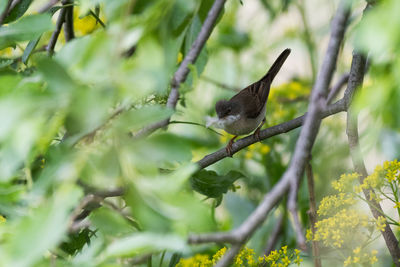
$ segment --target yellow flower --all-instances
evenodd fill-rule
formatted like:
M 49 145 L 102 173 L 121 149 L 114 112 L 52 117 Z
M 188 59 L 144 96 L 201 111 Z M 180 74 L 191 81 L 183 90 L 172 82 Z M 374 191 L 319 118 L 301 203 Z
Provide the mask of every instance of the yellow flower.
M 352 259 L 350 255 L 344 262 L 344 266 L 348 266 L 349 265 L 352 263 Z
M 359 254 L 361 250 L 361 247 L 357 247 L 357 248 L 353 250 L 354 255 L 355 254 Z
M 250 151 L 246 151 L 245 154 L 245 158 L 247 159 L 251 159 L 253 157 L 253 153 Z
M 359 257 L 353 257 L 353 263 L 357 263 L 361 260 L 360 259 Z
M 179 51 L 177 58 L 177 63 L 180 64 L 178 63 L 182 62 L 183 58 L 183 54 L 180 52 Z
M 284 256 L 286 257 L 282 258 L 282 263 L 285 265 L 283 266 L 288 266 L 291 262 L 288 257 L 289 256 Z
M 265 155 L 266 154 L 270 152 L 270 147 L 268 145 L 262 144 L 260 150 L 261 154 Z
M 0 216 L 0 223 L 2 223 L 6 222 L 6 218 L 1 215 Z
M 306 238 L 308 241 L 312 241 L 313 237 L 313 234 L 311 229 L 307 229 L 306 234 Z
M 385 231 L 386 223 L 386 219 L 382 216 L 380 216 L 375 220 L 376 226 L 377 227 L 379 231 L 383 232 Z

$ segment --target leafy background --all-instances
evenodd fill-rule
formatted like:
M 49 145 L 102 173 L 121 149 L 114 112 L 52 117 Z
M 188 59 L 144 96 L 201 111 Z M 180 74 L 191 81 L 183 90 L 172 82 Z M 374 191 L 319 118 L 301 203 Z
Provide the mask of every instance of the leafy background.
M 53 32 L 60 9 L 55 7 L 46 12 L 37 12 L 47 1 L 22 0 L 6 18 L 0 29 L 0 240 L 0 266 L 122 266 L 130 264 L 142 256 L 152 255 L 152 265 L 173 266 L 180 258 L 200 253 L 214 253 L 221 247 L 217 245 L 190 246 L 185 242 L 189 233 L 225 231 L 239 226 L 281 176 L 288 163 L 300 130 L 295 130 L 258 143 L 201 171 L 194 162 L 224 146 L 230 138 L 224 133 L 218 134 L 204 127 L 179 122 L 204 123 L 205 116 L 214 114 L 214 104 L 218 99 L 231 97 L 239 89 L 261 77 L 280 51 L 287 47 L 292 48 L 292 53 L 273 85 L 267 109 L 267 127 L 295 118 L 306 111 L 309 94 L 328 39 L 330 22 L 339 1 L 295 0 L 258 0 L 228 1 L 214 31 L 180 90 L 181 94 L 176 111 L 165 108 L 171 78 L 195 39 L 213 2 L 209 0 L 161 0 L 75 1 L 73 15 L 76 38 L 66 42 L 62 31 L 52 57 L 45 50 Z M 352 18 L 340 56 L 336 79 L 349 69 L 353 47 L 371 52 L 371 64 L 365 87 L 357 98 L 357 106 L 361 111 L 362 143 L 369 171 L 384 159 L 399 157 L 400 137 L 398 72 L 399 18 L 400 6 L 397 0 L 382 1 L 360 22 L 365 1 L 356 0 Z M 324 120 L 313 151 L 313 162 L 317 200 L 332 192 L 329 183 L 341 174 L 352 170 L 345 132 L 345 122 L 340 114 Z M 284 219 L 283 229 L 276 246 L 296 247 L 295 235 L 283 201 L 246 245 L 262 255 L 272 230 L 281 215 Z M 133 139 L 130 134 L 153 122 L 170 117 L 176 122 L 145 139 Z M 303 227 L 309 227 L 307 185 L 301 184 L 298 203 Z M 391 258 L 383 248 L 378 246 L 383 263 Z M 0 2 L 0 14 L 5 8 L 6 1 Z M 305 255 L 304 265 L 312 260 Z M 327 259 L 327 263 L 335 264 L 335 259 Z

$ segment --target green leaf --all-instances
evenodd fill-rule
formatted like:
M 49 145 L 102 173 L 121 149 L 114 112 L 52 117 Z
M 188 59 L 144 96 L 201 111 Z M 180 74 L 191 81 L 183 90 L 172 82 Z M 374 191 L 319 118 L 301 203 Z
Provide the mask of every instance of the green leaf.
M 29 58 L 36 47 L 41 38 L 41 36 L 38 36 L 40 37 L 34 39 L 30 41 L 26 47 L 22 56 L 22 61 L 25 65 L 26 64 Z
M 169 117 L 173 114 L 173 110 L 160 105 L 152 105 L 150 106 L 146 106 L 142 108 L 137 109 L 133 109 L 129 111 L 125 112 L 118 117 L 115 123 L 116 127 L 120 130 L 127 131 L 133 131 L 138 130 L 145 126 L 158 121 L 165 119 Z
M 15 225 L 10 225 L 7 243 L 4 248 L 8 254 L 8 260 L 5 266 L 31 266 L 42 257 L 45 252 L 55 247 L 62 239 L 68 227 L 69 222 L 68 218 L 72 209 L 77 203 L 83 192 L 74 185 L 64 185 L 54 193 L 53 197 L 42 203 L 38 208 L 33 210 L 28 215 L 24 217 Z
M 160 234 L 148 232 L 144 232 L 140 233 L 136 233 L 130 236 L 120 239 L 116 240 L 108 246 L 105 252 L 105 258 L 118 257 L 122 257 L 133 256 L 139 254 L 154 252 L 165 250 L 172 251 L 183 251 L 186 246 L 186 240 L 176 235 L 170 234 Z
M 63 66 L 56 61 L 52 59 L 48 58 L 44 58 L 38 61 L 38 68 L 39 72 L 41 72 L 44 77 L 45 81 L 47 81 L 49 86 L 50 90 L 57 93 L 66 93 L 72 91 L 76 86 L 73 80 L 66 71 Z
M 130 223 L 123 217 L 120 214 L 105 207 L 102 207 L 92 212 L 90 216 L 90 220 L 95 227 L 101 232 L 107 235 L 116 236 L 120 236 L 126 234 L 133 233 L 131 232 L 136 231 Z
M 227 174 L 222 176 L 218 175 L 215 171 L 201 170 L 192 176 L 191 183 L 194 190 L 198 192 L 211 198 L 219 198 L 222 194 L 227 193 L 228 190 L 233 184 L 236 180 L 245 176 L 239 172 L 235 171 L 231 171 Z
M 0 68 L 2 68 L 6 67 L 10 65 L 15 61 L 11 59 L 1 59 L 0 57 Z
M 4 23 L 9 23 L 16 20 L 25 14 L 33 0 L 21 0 L 11 11 L 9 15 L 5 18 Z
M 7 26 L 0 27 L 0 50 L 7 47 L 17 42 L 22 41 L 30 40 L 37 37 L 41 34 L 52 29 L 53 25 L 51 21 L 51 16 L 48 14 L 41 14 L 37 15 L 32 15 L 26 16 L 19 20 Z

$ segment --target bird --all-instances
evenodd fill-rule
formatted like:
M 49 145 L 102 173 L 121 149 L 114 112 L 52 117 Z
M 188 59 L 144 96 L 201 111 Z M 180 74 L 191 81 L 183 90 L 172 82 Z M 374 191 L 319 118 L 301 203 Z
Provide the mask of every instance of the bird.
M 290 54 L 291 50 L 287 48 L 280 54 L 266 74 L 259 80 L 246 87 L 240 91 L 229 100 L 220 100 L 216 102 L 215 109 L 217 114 L 217 118 L 208 117 L 206 126 L 210 128 L 211 124 L 217 128 L 223 129 L 234 136 L 229 142 L 226 147 L 226 151 L 229 156 L 232 157 L 232 146 L 236 138 L 240 135 L 245 135 L 254 131 L 254 136 L 256 140 L 260 141 L 259 131 L 265 122 L 265 117 L 266 105 L 270 90 L 271 84 L 273 80 Z

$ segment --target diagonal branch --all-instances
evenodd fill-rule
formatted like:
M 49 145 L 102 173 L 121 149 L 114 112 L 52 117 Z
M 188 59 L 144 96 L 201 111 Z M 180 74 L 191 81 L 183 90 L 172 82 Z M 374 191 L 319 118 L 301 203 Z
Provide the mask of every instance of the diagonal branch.
M 66 8 L 61 8 L 59 12 L 59 15 L 56 24 L 56 28 L 53 33 L 47 46 L 47 51 L 49 56 L 52 56 L 54 52 L 54 49 L 58 39 L 59 35 L 61 31 L 62 26 L 65 20 L 66 10 Z
M 362 184 L 363 181 L 368 175 L 363 159 L 359 143 L 358 132 L 358 123 L 357 114 L 350 109 L 349 108 L 347 116 L 347 127 L 346 132 L 347 132 L 351 156 L 353 163 L 356 172 L 360 174 L 360 183 Z M 353 59 L 348 86 L 348 90 L 349 100 L 348 105 L 350 105 L 352 97 L 356 89 L 362 86 L 365 67 L 366 69 L 366 60 L 364 56 L 358 53 L 353 53 Z M 381 232 L 393 260 L 394 266 L 400 266 L 400 252 L 399 243 L 389 225 L 390 224 L 386 224 L 384 231 Z M 363 192 L 366 198 L 370 200 L 368 203 L 370 209 L 373 215 L 376 219 L 383 214 L 382 208 L 377 200 L 370 198 L 370 194 L 374 194 L 373 190 L 363 189 Z
M 326 54 L 318 76 L 312 93 L 307 115 L 304 120 L 304 124 L 297 142 L 293 157 L 288 168 L 281 178 L 275 185 L 270 192 L 266 194 L 263 200 L 251 215 L 243 222 L 241 226 L 229 233 L 233 240 L 237 241 L 233 248 L 237 248 L 240 245 L 244 244 L 267 217 L 270 211 L 283 196 L 289 188 L 295 186 L 302 176 L 318 131 L 321 121 L 321 112 L 325 110 L 324 103 L 326 106 L 326 96 L 328 91 L 328 87 L 335 69 L 340 46 L 343 38 L 348 18 L 350 13 L 349 7 L 343 1 L 338 9 L 332 24 L 331 36 Z M 232 261 L 236 254 L 230 250 L 217 265 L 219 267 L 228 266 Z M 202 235 L 189 237 L 189 243 L 193 240 L 202 240 Z M 212 235 L 208 235 L 210 241 Z
M 2 25 L 5 19 L 9 13 L 11 5 L 13 1 L 14 0 L 8 0 L 8 1 L 3 11 L 0 16 L 0 26 Z
M 221 12 L 226 0 L 215 0 L 209 12 L 199 33 L 190 50 L 181 63 L 178 69 L 175 73 L 172 79 L 171 84 L 171 90 L 168 98 L 167 105 L 168 108 L 175 109 L 179 96 L 179 88 L 181 84 L 185 82 L 190 70 L 189 69 L 189 65 L 194 64 L 210 35 L 215 25 L 217 19 Z M 168 125 L 170 118 L 166 119 L 147 126 L 142 129 L 133 135 L 136 138 L 143 137 L 148 135 L 152 133 L 156 130 L 164 127 Z

